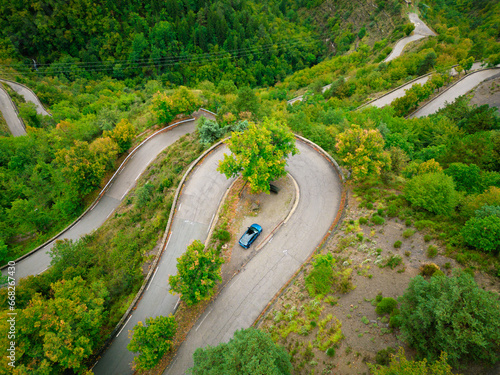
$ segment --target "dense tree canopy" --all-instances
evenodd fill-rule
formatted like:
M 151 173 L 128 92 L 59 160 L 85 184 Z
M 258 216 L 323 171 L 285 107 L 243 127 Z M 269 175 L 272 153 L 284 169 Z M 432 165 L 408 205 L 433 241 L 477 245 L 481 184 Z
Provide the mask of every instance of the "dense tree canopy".
M 461 360 L 483 360 L 495 362 L 499 359 L 498 354 L 500 347 L 500 317 L 498 313 L 500 306 L 497 296 L 480 288 L 475 282 L 471 276 L 464 272 L 460 272 L 451 277 L 441 276 L 434 276 L 428 281 L 421 276 L 413 278 L 401 299 L 401 332 L 406 341 L 422 355 L 430 360 L 436 360 L 442 351 L 446 352 L 451 363 L 456 363 Z
M 194 354 L 194 367 L 189 370 L 192 375 L 217 375 L 221 374 L 230 375 L 287 375 L 291 374 L 292 367 L 290 361 L 289 356 L 283 348 L 273 343 L 272 339 L 268 334 L 250 327 L 249 329 L 236 331 L 232 339 L 227 343 L 222 343 L 215 347 L 198 348 Z

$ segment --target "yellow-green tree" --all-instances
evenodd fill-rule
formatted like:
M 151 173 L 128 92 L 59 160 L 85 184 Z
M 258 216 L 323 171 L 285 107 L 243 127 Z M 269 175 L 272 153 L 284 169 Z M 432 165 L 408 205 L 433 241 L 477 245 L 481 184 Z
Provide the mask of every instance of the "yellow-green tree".
M 390 154 L 384 150 L 384 140 L 379 130 L 373 129 L 362 129 L 360 126 L 353 124 L 351 128 L 338 135 L 336 145 L 337 153 L 345 165 L 351 169 L 351 176 L 354 181 L 359 181 L 367 177 L 375 175 L 380 175 L 382 169 L 389 169 L 391 164 Z
M 16 323 L 17 337 L 16 360 L 16 373 L 21 374 L 35 373 L 40 374 L 48 374 L 63 373 L 67 370 L 73 373 L 84 373 L 87 365 L 85 361 L 94 351 L 100 343 L 100 332 L 107 314 L 104 308 L 104 303 L 108 293 L 103 282 L 87 283 L 79 276 L 69 280 L 62 280 L 51 285 L 51 298 L 46 298 L 37 293 L 33 297 L 27 307 L 18 313 Z M 0 347 L 6 353 L 7 340 L 2 340 Z M 0 323 L 0 331 L 4 332 L 4 323 Z M 2 322 L 7 322 L 7 318 L 2 316 Z
M 401 347 L 397 354 L 392 357 L 389 366 L 385 366 L 368 364 L 373 375 L 392 375 L 396 374 L 401 375 L 427 375 L 431 374 L 436 375 L 453 375 L 452 368 L 447 362 L 447 357 L 446 353 L 442 353 L 438 361 L 430 363 L 425 359 L 419 361 L 407 360 L 404 351 Z
M 167 124 L 173 120 L 179 114 L 189 114 L 196 110 L 201 105 L 201 101 L 199 99 L 194 93 L 183 86 L 181 86 L 171 95 L 166 95 L 168 94 L 158 92 L 153 98 L 153 110 L 157 118 L 160 123 Z
M 224 261 L 213 249 L 205 249 L 205 245 L 196 239 L 188 246 L 186 251 L 182 256 L 177 259 L 177 275 L 169 276 L 170 292 L 173 294 L 177 293 L 181 295 L 181 299 L 188 305 L 193 305 L 203 300 L 207 300 L 213 295 L 217 281 L 221 281 L 220 269 Z
M 218 170 L 229 178 L 240 174 L 245 181 L 248 182 L 252 193 L 266 192 L 270 191 L 270 182 L 286 175 L 286 160 L 289 155 L 295 155 L 298 151 L 295 145 L 295 138 L 292 132 L 283 124 L 276 120 L 265 119 L 260 125 L 250 122 L 248 128 L 243 132 L 233 132 L 231 138 L 226 142 L 232 154 L 230 155 L 224 154 L 224 160 L 219 162 Z
M 177 323 L 173 315 L 167 317 L 161 316 L 154 318 L 151 317 L 146 319 L 146 326 L 140 320 L 130 333 L 132 335 L 131 340 L 127 347 L 128 351 L 139 352 L 138 356 L 133 359 L 138 369 L 143 370 L 151 369 L 156 366 L 166 352 L 170 350 L 173 344 L 172 339 L 177 331 Z
M 115 127 L 112 131 L 105 131 L 103 135 L 108 136 L 115 141 L 118 145 L 120 153 L 124 152 L 130 148 L 133 139 L 135 135 L 135 127 L 126 119 L 122 119 Z

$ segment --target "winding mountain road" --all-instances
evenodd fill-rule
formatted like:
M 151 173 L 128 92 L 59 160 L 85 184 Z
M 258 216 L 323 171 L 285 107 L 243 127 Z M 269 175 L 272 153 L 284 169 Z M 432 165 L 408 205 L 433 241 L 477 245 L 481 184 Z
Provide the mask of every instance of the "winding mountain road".
M 383 62 L 388 62 L 400 56 L 402 53 L 406 45 L 414 41 L 430 36 L 436 36 L 436 34 L 419 18 L 417 14 L 413 13 L 409 13 L 408 15 L 411 23 L 415 24 L 415 28 L 413 34 L 398 41 L 388 57 Z
M 10 96 L 4 88 L 0 86 L 0 110 L 11 132 L 14 137 L 25 135 L 26 131 L 23 124 L 18 115 L 14 104 Z
M 500 68 L 493 68 L 478 71 L 470 74 L 459 81 L 427 104 L 420 108 L 410 116 L 410 118 L 423 117 L 430 115 L 445 107 L 447 103 L 452 103 L 460 96 L 465 94 L 477 86 L 477 85 L 486 80 L 500 75 Z
M 75 240 L 91 232 L 101 226 L 114 211 L 123 199 L 128 191 L 135 185 L 137 179 L 162 150 L 169 146 L 182 136 L 195 130 L 195 120 L 190 120 L 183 124 L 168 130 L 164 130 L 159 132 L 142 145 L 129 160 L 126 165 L 116 176 L 101 199 L 82 217 L 72 226 L 53 241 L 42 247 L 40 249 L 16 263 L 16 278 L 18 279 L 43 272 L 49 267 L 51 259 L 49 253 L 50 250 L 53 246 L 55 240 L 60 239 L 70 239 Z M 5 273 L 5 268 L 1 273 Z
M 219 295 L 189 333 L 179 350 L 171 366 L 164 374 L 175 375 L 183 374 L 193 363 L 192 355 L 197 348 L 229 341 L 236 330 L 250 327 L 271 299 L 307 259 L 328 233 L 340 207 L 342 184 L 337 172 L 329 161 L 309 145 L 298 141 L 297 146 L 301 153 L 289 158 L 287 169 L 296 180 L 300 191 L 300 199 L 296 210 L 289 220 L 229 284 Z

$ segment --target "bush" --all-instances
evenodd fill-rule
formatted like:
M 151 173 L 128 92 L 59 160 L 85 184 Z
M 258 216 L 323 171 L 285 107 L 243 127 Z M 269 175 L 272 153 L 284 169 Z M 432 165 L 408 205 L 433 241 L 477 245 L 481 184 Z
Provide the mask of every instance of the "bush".
M 465 242 L 470 246 L 488 253 L 497 253 L 500 249 L 500 217 L 491 215 L 481 218 L 475 217 L 468 220 L 462 229 L 461 234 Z
M 396 308 L 390 313 L 389 326 L 391 328 L 399 328 L 401 325 L 401 321 L 400 310 Z
M 436 271 L 440 270 L 439 266 L 434 263 L 425 263 L 420 266 L 420 274 L 423 276 L 432 276 Z
M 386 349 L 383 349 L 377 352 L 375 359 L 375 362 L 380 365 L 386 366 L 390 363 L 391 355 L 396 353 L 395 349 L 391 347 L 387 347 Z
M 380 216 L 376 214 L 372 216 L 371 220 L 374 224 L 379 225 L 381 225 L 385 223 L 385 219 L 384 219 Z
M 424 237 L 424 241 L 426 242 L 430 242 L 432 240 L 432 236 L 428 234 L 427 233 Z
M 326 354 L 330 357 L 334 357 L 335 353 L 335 348 L 331 347 L 327 349 Z
M 452 368 L 447 362 L 447 357 L 446 353 L 442 353 L 440 357 L 436 362 L 428 363 L 426 359 L 422 361 L 411 361 L 407 360 L 403 349 L 400 348 L 397 355 L 391 357 L 390 362 L 388 367 L 379 365 L 368 364 L 372 374 L 375 375 L 391 375 L 395 374 L 402 375 L 430 374 L 449 375 L 453 375 Z
M 438 252 L 436 247 L 432 245 L 430 245 L 427 250 L 426 253 L 428 258 L 434 258 L 437 254 Z
M 421 276 L 417 276 L 411 280 L 408 288 L 401 299 L 401 317 L 402 321 L 401 330 L 403 338 L 422 355 L 433 361 L 439 358 L 440 353 L 444 351 L 449 355 L 450 363 L 456 364 L 463 359 L 475 361 L 482 360 L 494 363 L 499 359 L 500 339 L 500 303 L 497 295 L 482 289 L 477 285 L 472 277 L 464 272 L 455 272 L 452 277 L 432 277 L 428 282 Z
M 368 223 L 368 219 L 364 218 L 366 217 L 362 217 L 360 218 L 359 219 L 359 224 L 362 225 L 366 225 Z
M 392 312 L 396 307 L 398 303 L 394 298 L 386 297 L 381 300 L 377 305 L 376 310 L 375 310 L 378 315 L 391 314 Z
M 414 235 L 415 233 L 415 231 L 411 229 L 407 229 L 402 233 L 404 234 L 402 234 L 404 238 L 408 238 Z
M 313 263 L 313 268 L 305 278 L 305 284 L 309 294 L 313 297 L 320 294 L 325 295 L 329 293 L 333 284 L 334 278 L 334 272 L 333 268 L 335 265 L 336 261 L 330 253 L 325 255 L 320 254 L 315 256 L 315 260 Z
M 435 214 L 448 214 L 454 209 L 458 202 L 458 195 L 455 189 L 452 177 L 448 176 L 443 173 L 429 173 L 415 176 L 408 182 L 404 190 L 406 199 L 414 206 L 422 208 Z
M 402 246 L 402 242 L 399 240 L 395 242 L 393 246 L 395 247 L 393 248 L 400 248 Z

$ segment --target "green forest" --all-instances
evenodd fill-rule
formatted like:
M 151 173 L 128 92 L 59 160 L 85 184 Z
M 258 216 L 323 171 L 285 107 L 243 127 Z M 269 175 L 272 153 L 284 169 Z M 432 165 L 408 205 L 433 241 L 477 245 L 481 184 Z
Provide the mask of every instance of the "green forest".
M 51 267 L 43 273 L 19 281 L 16 287 L 18 357 L 14 374 L 87 373 L 95 362 L 95 357 L 141 287 L 145 277 L 143 267 L 163 237 L 177 187 L 189 164 L 216 142 L 232 133 L 275 121 L 321 146 L 351 175 L 347 185 L 376 216 L 412 223 L 444 247 L 446 255 L 456 260 L 469 275 L 479 271 L 500 280 L 500 118 L 497 108 L 472 104 L 466 95 L 429 117 L 407 118 L 416 108 L 464 76 L 475 61 L 491 67 L 500 63 L 500 3 L 487 0 L 419 0 L 410 10 L 404 1 L 265 0 L 137 2 L 133 1 L 93 3 L 85 0 L 34 2 L 0 0 L 0 77 L 31 87 L 52 116 L 38 115 L 35 106 L 4 84 L 27 127 L 26 136 L 10 137 L 4 119 L 0 117 L 0 265 L 18 259 L 60 232 L 87 209 L 131 150 L 154 132 L 202 107 L 214 112 L 217 120 L 200 120 L 196 132 L 183 137 L 158 156 L 112 216 L 101 228 L 77 241 L 59 241 L 53 249 Z M 401 329 L 407 342 L 428 362 L 447 369 L 438 349 L 447 347 L 448 363 L 461 369 L 467 354 L 454 349 L 445 330 L 433 345 L 411 334 L 414 317 L 408 312 L 428 287 L 451 295 L 463 287 L 489 316 L 498 306 L 498 296 L 477 291 L 470 278 L 456 272 L 449 284 L 413 279 L 403 299 Z M 477 363 L 497 363 L 500 344 L 498 317 L 492 314 L 491 325 L 484 319 L 479 322 L 481 336 L 467 348 Z M 401 56 L 388 63 L 383 62 L 399 39 L 413 31 L 408 25 L 407 11 L 415 11 L 437 34 L 409 45 Z M 363 105 L 386 92 L 427 73 L 431 76 L 425 85 L 415 85 L 391 105 L 380 109 Z M 0 289 L 1 335 L 7 338 L 10 294 L 4 287 Z M 292 370 L 282 349 L 272 350 L 284 375 Z M 10 373 L 7 356 L 0 359 L 0 373 Z M 227 348 L 232 351 L 245 334 L 242 330 Z M 258 333 L 250 332 L 253 341 L 272 344 Z M 454 332 L 456 340 L 468 340 L 466 333 Z M 198 352 L 200 360 L 210 360 L 210 352 Z M 9 343 L 1 338 L 0 349 L 6 353 Z M 291 105 L 286 101 L 301 95 L 304 99 Z M 447 74 L 454 65 L 459 76 Z M 201 374 L 205 364 L 195 363 Z

